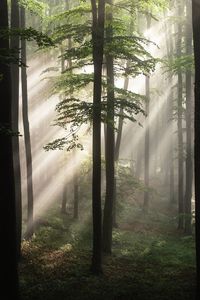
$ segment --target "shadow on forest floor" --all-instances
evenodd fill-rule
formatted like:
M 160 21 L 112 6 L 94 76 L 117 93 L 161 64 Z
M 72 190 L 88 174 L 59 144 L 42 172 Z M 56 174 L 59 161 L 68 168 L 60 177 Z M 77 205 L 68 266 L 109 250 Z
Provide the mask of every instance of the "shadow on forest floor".
M 94 276 L 89 272 L 91 256 L 91 227 L 89 221 L 84 222 L 70 220 L 68 216 L 59 216 L 48 217 L 48 224 L 39 228 L 34 238 L 30 241 L 23 241 L 22 258 L 20 265 L 20 276 L 22 300 L 64 300 L 68 299 L 75 300 L 130 300 L 194 300 L 195 278 L 195 253 L 193 237 L 178 235 L 174 228 L 158 222 L 137 221 L 130 223 L 123 223 L 113 233 L 113 255 L 103 258 L 103 275 L 99 277 Z

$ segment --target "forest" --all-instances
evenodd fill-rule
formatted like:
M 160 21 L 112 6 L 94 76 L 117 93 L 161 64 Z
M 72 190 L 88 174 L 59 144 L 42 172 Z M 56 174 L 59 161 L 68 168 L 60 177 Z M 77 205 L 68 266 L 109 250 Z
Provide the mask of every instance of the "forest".
M 200 300 L 200 72 L 200 0 L 0 0 L 0 166 L 1 290 L 2 300 Z

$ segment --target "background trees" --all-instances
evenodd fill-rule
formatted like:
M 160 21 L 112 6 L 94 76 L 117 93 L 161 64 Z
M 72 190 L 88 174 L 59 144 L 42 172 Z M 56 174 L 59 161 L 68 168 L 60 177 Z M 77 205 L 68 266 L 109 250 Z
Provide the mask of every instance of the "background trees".
M 20 263 L 22 270 L 22 293 L 24 298 L 31 280 L 27 274 L 29 260 L 37 270 L 37 256 L 45 261 L 44 282 L 48 282 L 50 298 L 54 298 L 51 286 L 55 286 L 61 298 L 66 297 L 68 287 L 89 269 L 88 261 L 92 255 L 92 272 L 99 275 L 103 271 L 109 282 L 104 291 L 107 296 L 112 289 L 112 297 L 123 297 L 118 287 L 129 282 L 130 273 L 134 274 L 134 281 L 141 274 L 146 275 L 138 264 L 143 263 L 144 269 L 151 270 L 151 264 L 156 262 L 162 272 L 160 278 L 184 278 L 183 274 L 189 272 L 191 279 L 194 272 L 192 253 L 194 229 L 194 205 L 192 189 L 192 141 L 193 129 L 192 122 L 193 106 L 192 99 L 193 61 L 191 33 L 191 21 L 187 22 L 191 13 L 189 2 L 147 1 L 66 1 L 32 1 L 22 1 L 22 28 L 11 28 L 0 32 L 0 37 L 11 36 L 17 38 L 14 53 L 7 48 L 0 58 L 9 67 L 11 62 L 17 78 L 18 65 L 22 65 L 21 80 L 23 93 L 18 106 L 17 94 L 19 79 L 13 89 L 18 112 L 13 114 L 16 129 L 23 135 L 19 138 L 22 182 L 22 205 L 23 209 L 22 224 L 23 238 L 30 240 L 22 242 L 22 255 L 31 257 Z M 170 251 L 178 248 L 178 261 L 174 272 L 173 255 Z M 124 294 L 137 296 L 137 282 L 133 286 Z M 58 284 L 53 285 L 58 264 L 61 270 Z M 56 264 L 48 263 L 43 252 L 51 259 L 56 255 Z M 191 290 L 183 279 L 180 290 Z M 86 277 L 84 288 L 89 288 L 91 278 Z M 144 291 L 155 293 L 147 286 L 144 278 Z M 171 264 L 160 261 L 160 257 L 167 257 Z M 175 287 L 174 297 L 180 297 L 180 291 Z M 45 284 L 41 285 L 42 294 L 37 297 L 44 297 Z M 47 279 L 50 266 L 55 273 Z M 43 48 L 39 52 L 33 39 Z M 74 279 L 63 282 L 63 276 Z M 18 134 L 9 139 L 18 141 Z M 92 278 L 95 292 L 97 282 Z M 63 268 L 68 260 L 70 267 Z M 61 202 L 63 214 L 59 214 Z M 18 213 L 17 219 L 20 226 L 21 221 Z M 34 276 L 31 285 L 38 280 Z M 103 252 L 111 255 L 102 257 Z M 31 41 L 26 47 L 26 39 Z M 22 122 L 22 109 L 25 117 Z M 110 288 L 114 281 L 115 289 Z M 155 237 L 154 232 L 162 235 Z M 167 293 L 172 290 L 168 285 Z M 51 39 L 41 31 L 48 33 Z M 123 278 L 123 269 L 127 275 Z M 99 284 L 105 281 L 101 277 Z M 114 272 L 120 277 L 112 276 Z M 175 236 L 177 241 L 171 241 Z M 72 294 L 77 294 L 74 288 Z M 30 188 L 26 191 L 27 183 Z

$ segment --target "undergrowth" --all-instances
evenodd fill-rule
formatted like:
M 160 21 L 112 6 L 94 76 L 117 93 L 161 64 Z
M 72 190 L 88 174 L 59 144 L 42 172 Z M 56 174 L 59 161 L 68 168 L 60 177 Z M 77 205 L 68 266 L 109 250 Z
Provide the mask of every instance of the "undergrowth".
M 23 242 L 22 255 L 20 266 L 20 280 L 22 300 L 62 300 L 66 299 L 95 300 L 129 299 L 138 300 L 194 300 L 195 278 L 195 260 L 194 237 L 177 233 L 174 223 L 155 214 L 151 214 L 145 219 L 135 210 L 134 221 L 125 223 L 125 218 L 119 227 L 113 231 L 113 255 L 103 257 L 103 274 L 98 277 L 92 275 L 90 271 L 91 251 L 91 218 L 75 221 L 66 216 L 61 216 L 57 210 L 51 210 L 46 216 L 46 225 L 39 228 L 32 240 Z

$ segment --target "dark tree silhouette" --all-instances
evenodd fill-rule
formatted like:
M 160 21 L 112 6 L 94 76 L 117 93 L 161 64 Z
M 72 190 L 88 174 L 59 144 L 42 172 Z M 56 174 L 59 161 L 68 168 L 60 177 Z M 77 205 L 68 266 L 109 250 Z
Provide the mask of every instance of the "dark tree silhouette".
M 112 54 L 107 53 L 106 56 L 107 80 L 107 122 L 106 145 L 106 156 L 105 154 L 106 162 L 106 193 L 104 210 L 103 225 L 103 251 L 106 253 L 111 254 L 112 242 L 112 236 L 113 214 L 113 207 L 114 185 L 114 150 L 115 146 L 114 125 L 114 62 Z M 109 25 L 106 30 L 106 38 L 108 41 L 112 39 L 113 35 L 112 23 L 113 19 L 112 12 L 111 8 L 106 14 L 106 19 Z M 112 0 L 108 0 L 107 3 L 112 6 Z
M 26 41 L 24 38 L 21 43 L 21 57 L 22 61 L 25 66 L 22 66 L 21 74 L 22 88 L 22 112 L 23 118 L 24 136 L 25 146 L 26 156 L 27 178 L 27 194 L 28 206 L 27 221 L 27 225 L 26 238 L 31 238 L 33 234 L 33 193 L 32 172 L 32 161 L 31 144 L 30 131 L 28 113 L 28 100 L 27 79 L 27 72 L 26 67 L 25 67 L 27 63 L 26 50 Z M 21 6 L 21 28 L 24 29 L 25 27 L 25 8 Z
M 105 0 L 98 0 L 98 8 L 95 0 L 91 0 L 93 21 L 92 22 L 92 30 L 93 52 L 94 74 L 93 102 L 94 105 L 93 110 L 93 167 L 92 190 L 92 199 L 93 221 L 93 251 L 92 264 L 91 268 L 92 272 L 98 274 L 102 272 L 101 260 L 102 236 L 101 204 L 101 100 L 102 78 L 103 47 L 104 43 L 104 32 L 105 10 Z
M 200 149 L 200 36 L 199 32 L 200 16 L 200 2 L 197 0 L 192 0 L 192 7 L 193 29 L 194 46 L 195 68 L 195 147 L 195 201 L 196 211 L 195 215 L 196 215 L 195 219 L 196 235 L 196 254 L 197 276 L 197 292 L 196 299 L 199 299 L 200 295 L 200 186 L 199 182 L 200 174 L 200 155 L 199 157 Z
M 8 58 L 9 52 L 9 38 L 4 38 L 0 37 L 0 51 L 1 55 L 0 64 L 0 92 L 1 98 L 0 121 L 0 183 L 1 197 L 0 206 L 1 216 L 0 220 L 1 236 L 3 242 L 0 253 L 2 258 L 1 267 L 1 291 L 2 295 L 5 300 L 12 299 L 18 299 L 18 282 L 17 259 L 16 234 L 16 212 L 15 197 L 14 180 L 13 157 L 12 139 L 11 128 L 12 128 L 11 119 L 12 98 L 11 89 L 12 85 L 11 80 L 11 74 L 9 64 L 4 61 L 3 56 Z M 8 29 L 8 8 L 6 0 L 0 0 L 0 30 L 4 29 Z
M 19 137 L 17 134 L 13 139 L 13 153 L 15 181 L 15 192 L 16 202 L 17 224 L 17 235 L 18 255 L 20 258 L 21 246 L 21 233 L 22 227 L 21 223 L 22 215 L 22 209 L 21 180 L 20 160 L 19 149 Z M 12 127 L 13 131 L 18 132 L 19 130 L 19 64 L 11 64 L 12 86 Z M 20 24 L 19 23 L 19 5 L 18 0 L 11 0 L 11 28 L 19 28 Z M 11 49 L 15 52 L 16 61 L 19 61 L 19 51 L 20 45 L 19 36 L 13 35 L 11 38 L 10 45 Z
M 183 118 L 183 106 L 182 108 L 183 97 L 182 93 L 183 89 L 183 80 L 182 71 L 180 67 L 178 69 L 178 97 L 177 102 L 178 108 L 177 115 L 178 119 L 177 123 L 178 129 L 178 210 L 179 214 L 178 229 L 183 229 L 184 225 L 184 193 L 183 162 L 184 164 L 183 155 L 183 126 L 182 122 Z M 182 26 L 180 22 L 179 21 L 177 31 L 178 29 L 177 40 L 177 57 L 180 58 L 182 54 Z M 177 1 L 177 6 L 178 4 L 177 11 L 179 16 L 183 16 L 183 9 L 181 1 Z
M 193 172 L 193 168 L 192 145 L 192 71 L 189 67 L 186 72 L 186 180 L 185 203 L 185 230 L 186 234 L 191 234 L 192 230 L 191 225 L 191 206 L 192 192 Z M 191 10 L 191 4 L 189 0 L 187 0 L 186 10 L 187 16 L 186 21 L 187 19 L 186 30 L 186 55 L 192 55 L 192 33 Z
M 149 123 L 149 119 L 148 120 L 147 118 L 145 125 L 146 126 L 145 131 L 145 144 L 144 163 L 144 182 L 146 187 L 148 188 L 149 186 L 149 166 L 150 160 L 149 156 L 150 148 L 150 140 Z M 147 75 L 145 79 L 146 99 L 146 111 L 148 118 L 149 118 L 150 106 L 150 77 L 148 76 Z M 144 193 L 144 203 L 143 210 L 144 208 L 144 213 L 148 213 L 149 201 L 149 192 L 147 189 Z M 151 25 L 151 16 L 148 12 L 147 17 L 147 29 L 149 29 Z

